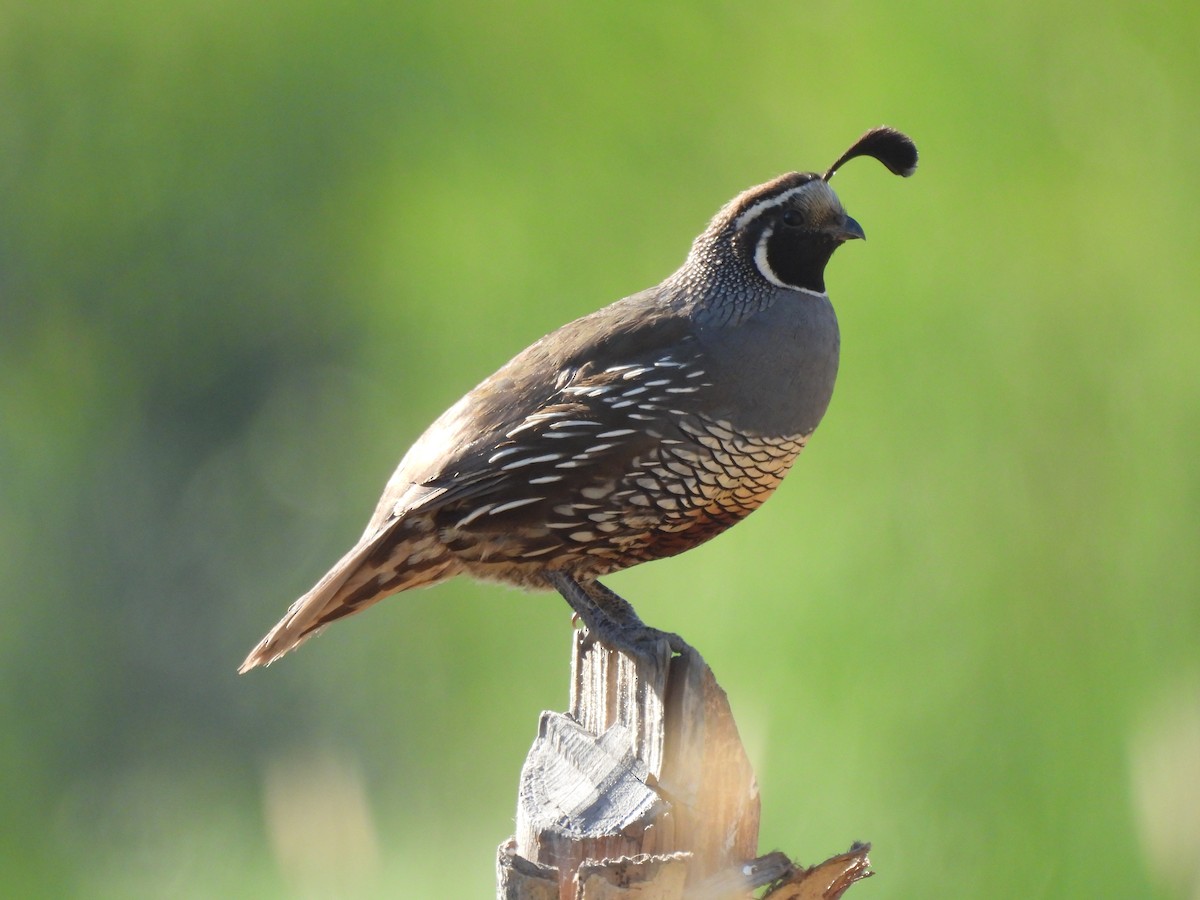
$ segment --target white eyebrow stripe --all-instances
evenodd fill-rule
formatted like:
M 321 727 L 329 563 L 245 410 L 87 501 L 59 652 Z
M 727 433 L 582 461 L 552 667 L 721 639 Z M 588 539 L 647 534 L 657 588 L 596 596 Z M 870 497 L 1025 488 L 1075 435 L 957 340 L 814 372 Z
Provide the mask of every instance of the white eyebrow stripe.
M 740 215 L 735 222 L 735 229 L 741 229 L 751 220 L 765 210 L 784 203 L 796 194 L 807 187 L 812 181 L 808 181 L 781 194 L 760 201 L 752 206 Z

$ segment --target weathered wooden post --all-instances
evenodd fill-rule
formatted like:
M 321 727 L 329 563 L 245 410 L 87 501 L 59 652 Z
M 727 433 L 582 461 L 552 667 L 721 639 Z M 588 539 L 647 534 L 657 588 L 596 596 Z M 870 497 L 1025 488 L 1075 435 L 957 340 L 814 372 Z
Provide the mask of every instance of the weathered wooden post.
M 611 650 L 577 630 L 573 637 L 570 707 L 567 713 L 544 712 L 520 777 L 515 835 L 499 847 L 498 894 L 500 900 L 724 900 L 749 897 L 760 887 L 771 900 L 836 900 L 852 883 L 870 875 L 867 845 L 860 845 L 809 870 L 796 866 L 783 853 L 757 854 L 760 803 L 756 782 L 723 692 L 703 658 L 690 646 L 675 656 L 664 639 L 650 656 L 638 657 Z

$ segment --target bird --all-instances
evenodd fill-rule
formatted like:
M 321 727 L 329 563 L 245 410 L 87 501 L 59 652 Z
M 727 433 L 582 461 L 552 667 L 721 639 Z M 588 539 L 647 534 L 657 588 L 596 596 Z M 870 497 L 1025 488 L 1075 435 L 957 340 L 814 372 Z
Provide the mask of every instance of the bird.
M 894 174 L 909 177 L 917 168 L 917 147 L 906 134 L 882 125 L 863 134 L 825 173 L 789 172 L 737 195 L 720 209 L 694 241 L 681 267 L 660 283 L 567 324 L 533 343 L 451 406 L 412 445 L 392 475 L 361 538 L 283 617 L 249 653 L 238 672 L 271 664 L 328 625 L 400 592 L 464 575 L 533 590 L 558 590 L 595 638 L 618 648 L 638 649 L 665 636 L 676 651 L 683 639 L 644 624 L 628 602 L 597 581 L 602 576 L 691 549 L 743 520 L 773 493 L 821 421 L 831 399 L 839 363 L 840 333 L 823 277 L 832 254 L 843 242 L 866 238 L 861 225 L 847 214 L 828 182 L 847 160 L 872 156 Z

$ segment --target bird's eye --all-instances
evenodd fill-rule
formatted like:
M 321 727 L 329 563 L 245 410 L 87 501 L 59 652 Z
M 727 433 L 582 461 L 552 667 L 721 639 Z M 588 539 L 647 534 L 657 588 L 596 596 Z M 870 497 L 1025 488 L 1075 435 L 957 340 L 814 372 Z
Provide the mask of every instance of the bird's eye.
M 782 221 L 785 226 L 793 228 L 800 227 L 803 223 L 803 217 L 800 212 L 794 209 L 785 209 L 782 215 Z

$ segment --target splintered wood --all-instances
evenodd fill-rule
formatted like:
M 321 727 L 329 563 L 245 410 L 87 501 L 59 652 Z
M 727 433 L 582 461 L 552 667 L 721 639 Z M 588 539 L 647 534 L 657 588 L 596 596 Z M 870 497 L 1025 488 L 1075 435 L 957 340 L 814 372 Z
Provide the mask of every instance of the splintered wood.
M 544 712 L 520 777 L 515 836 L 498 849 L 499 900 L 730 900 L 750 897 L 761 888 L 773 900 L 835 900 L 853 883 L 870 874 L 865 844 L 810 869 L 795 866 L 780 852 L 757 858 L 760 803 L 754 775 L 740 740 L 725 695 L 701 657 L 692 647 L 674 657 L 665 639 L 644 658 L 609 650 L 580 631 L 574 633 L 569 713 Z

